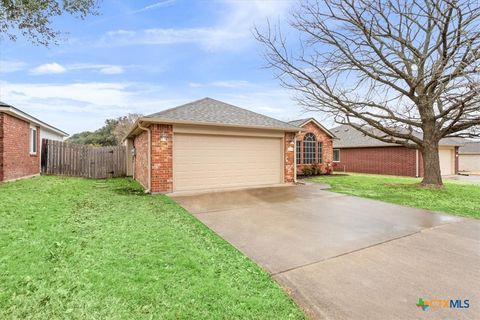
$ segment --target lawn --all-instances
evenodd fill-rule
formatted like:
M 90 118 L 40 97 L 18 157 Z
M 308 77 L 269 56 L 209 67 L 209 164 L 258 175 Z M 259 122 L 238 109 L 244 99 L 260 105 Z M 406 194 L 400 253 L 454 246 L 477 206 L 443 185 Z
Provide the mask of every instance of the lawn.
M 128 179 L 113 179 L 105 181 L 96 181 L 77 178 L 40 177 L 0 185 L 0 319 L 26 318 L 31 319 L 292 319 L 304 319 L 302 312 L 268 274 L 167 197 L 145 195 L 139 185 Z
M 331 191 L 404 205 L 462 216 L 476 218 L 480 218 L 480 184 L 462 183 L 455 181 L 444 181 L 444 187 L 442 190 L 426 189 L 419 186 L 420 179 L 377 175 L 352 174 L 348 175 L 334 174 L 330 176 L 320 176 L 308 179 L 309 181 L 329 184 L 331 187 Z

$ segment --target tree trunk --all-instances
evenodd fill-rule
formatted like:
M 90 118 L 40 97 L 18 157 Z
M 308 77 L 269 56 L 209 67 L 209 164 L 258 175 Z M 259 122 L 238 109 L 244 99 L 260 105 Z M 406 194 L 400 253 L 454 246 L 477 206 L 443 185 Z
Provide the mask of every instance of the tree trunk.
M 438 142 L 425 142 L 422 151 L 424 171 L 424 177 L 421 184 L 427 187 L 434 187 L 439 188 L 443 186 L 441 174 L 440 165 Z

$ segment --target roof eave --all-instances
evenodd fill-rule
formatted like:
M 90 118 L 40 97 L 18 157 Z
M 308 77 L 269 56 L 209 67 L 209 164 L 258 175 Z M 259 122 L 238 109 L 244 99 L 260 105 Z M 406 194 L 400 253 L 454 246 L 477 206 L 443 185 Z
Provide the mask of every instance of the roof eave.
M 199 125 L 204 126 L 226 127 L 237 128 L 243 128 L 256 129 L 276 131 L 293 132 L 305 131 L 305 129 L 298 127 L 271 127 L 263 126 L 247 125 L 243 125 L 220 123 L 205 122 L 182 120 L 176 120 L 164 118 L 156 117 L 143 117 L 139 118 L 125 138 L 130 138 L 136 135 L 135 133 L 137 130 L 139 122 L 146 123 L 171 124 Z
M 18 109 L 10 105 L 0 105 L 0 112 L 3 112 L 8 114 L 14 117 L 19 118 L 25 121 L 33 123 L 39 126 L 55 133 L 64 137 L 68 137 L 70 135 L 69 134 L 44 122 Z

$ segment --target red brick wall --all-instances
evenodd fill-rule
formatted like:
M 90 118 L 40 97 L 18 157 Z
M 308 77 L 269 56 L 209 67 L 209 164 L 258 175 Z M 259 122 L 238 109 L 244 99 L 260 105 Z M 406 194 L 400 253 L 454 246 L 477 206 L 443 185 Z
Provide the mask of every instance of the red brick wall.
M 37 151 L 36 155 L 30 155 L 30 124 L 27 122 L 4 113 L 2 114 L 2 128 L 0 136 L 1 136 L 3 141 L 2 146 L 2 166 L 3 170 L 2 177 L 3 180 L 10 180 L 33 175 L 40 173 L 40 128 L 37 126 Z
M 136 150 L 136 153 L 134 161 L 134 178 L 147 189 L 148 187 L 148 132 L 144 131 L 135 137 L 133 141 L 133 146 Z
M 3 145 L 3 116 L 4 114 L 0 112 L 0 181 L 3 181 L 3 152 L 4 154 Z
M 322 162 L 321 164 L 322 172 L 326 172 L 327 166 L 332 164 L 333 158 L 333 140 L 329 135 L 313 122 L 310 122 L 302 127 L 307 131 L 298 133 L 296 137 L 297 141 L 302 141 L 301 146 L 301 158 L 300 163 L 297 167 L 297 173 L 300 174 L 303 166 L 303 140 L 304 136 L 308 133 L 312 133 L 315 135 L 317 143 L 322 142 L 323 144 L 322 149 Z M 317 164 L 319 161 L 318 156 L 318 151 L 315 155 Z
M 152 173 L 151 192 L 155 193 L 162 192 L 173 192 L 173 130 L 172 125 L 154 124 L 151 126 L 152 136 Z M 165 136 L 165 141 L 160 141 L 163 133 Z
M 397 147 L 378 147 L 356 148 L 346 148 L 340 149 L 340 162 L 335 162 L 335 171 L 340 171 L 366 173 L 416 177 L 416 150 L 399 146 Z M 423 175 L 423 168 L 421 155 L 419 151 L 420 175 Z
M 284 159 L 284 183 L 291 183 L 295 181 L 295 140 L 294 142 L 295 137 L 295 133 L 285 133 Z

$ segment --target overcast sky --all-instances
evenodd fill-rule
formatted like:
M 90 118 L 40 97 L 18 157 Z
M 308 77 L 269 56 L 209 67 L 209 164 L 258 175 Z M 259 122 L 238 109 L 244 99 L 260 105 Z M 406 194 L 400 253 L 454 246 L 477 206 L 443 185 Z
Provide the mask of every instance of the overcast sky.
M 262 49 L 252 36 L 253 24 L 264 25 L 267 17 L 273 21 L 286 21 L 293 4 L 288 1 L 192 1 L 188 0 L 140 1 L 125 1 L 105 0 L 101 2 L 100 16 L 89 17 L 84 21 L 65 16 L 55 22 L 55 27 L 69 33 L 66 40 L 50 48 L 37 47 L 20 38 L 17 42 L 2 39 L 0 51 L 0 100 L 35 116 L 71 134 L 81 131 L 98 129 L 107 118 L 117 117 L 129 113 L 149 114 L 208 96 L 283 120 L 289 120 L 306 116 L 291 98 L 292 93 L 280 87 L 273 77 L 272 70 L 263 68 L 265 63 L 261 55 Z

